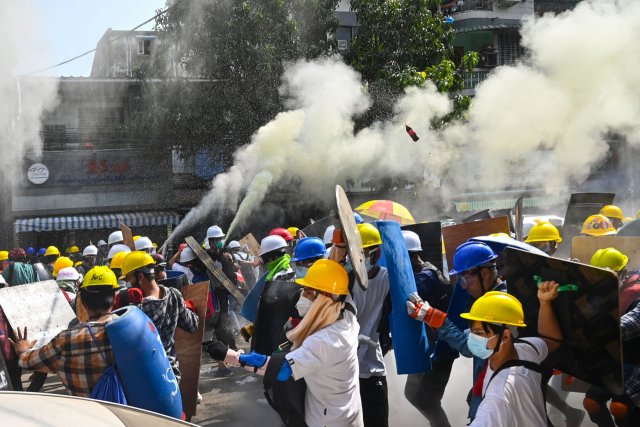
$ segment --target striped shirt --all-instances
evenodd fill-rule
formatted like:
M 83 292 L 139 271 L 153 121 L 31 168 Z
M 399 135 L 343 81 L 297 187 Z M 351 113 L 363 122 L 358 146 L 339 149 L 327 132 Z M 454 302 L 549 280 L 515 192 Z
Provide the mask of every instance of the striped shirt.
M 105 355 L 108 365 L 106 365 L 85 323 L 81 323 L 69 329 L 60 332 L 51 342 L 37 350 L 28 350 L 20 355 L 19 366 L 23 368 L 43 372 L 57 374 L 71 395 L 88 398 L 96 383 L 106 368 L 114 363 L 114 357 L 104 324 L 114 320 L 118 316 L 112 315 L 103 323 L 89 322 L 94 333 L 98 344 Z

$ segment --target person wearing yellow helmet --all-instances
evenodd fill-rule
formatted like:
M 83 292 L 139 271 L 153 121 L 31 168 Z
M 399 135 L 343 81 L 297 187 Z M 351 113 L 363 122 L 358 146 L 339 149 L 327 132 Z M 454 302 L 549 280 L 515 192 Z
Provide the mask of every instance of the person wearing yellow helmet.
M 8 251 L 0 251 L 0 273 L 2 273 L 4 271 L 5 267 L 8 263 Z
M 36 350 L 32 350 L 36 341 L 29 341 L 26 326 L 23 333 L 18 327 L 16 339 L 11 343 L 19 357 L 19 367 L 41 373 L 53 373 L 57 374 L 69 393 L 74 396 L 89 397 L 101 375 L 114 363 L 114 357 L 106 331 L 105 324 L 117 318 L 111 313 L 114 300 L 114 293 L 118 287 L 115 275 L 107 267 L 97 266 L 88 272 L 80 288 L 80 299 L 89 316 L 88 321 L 76 325 L 61 332 L 48 343 Z
M 70 258 L 66 257 L 60 257 L 55 261 L 54 266 L 54 270 L 52 274 L 53 277 L 56 278 L 58 274 L 58 272 L 65 268 L 69 267 L 73 267 L 74 265 L 73 261 Z
M 45 250 L 44 258 L 45 268 L 50 272 L 48 273 L 53 274 L 55 268 L 54 267 L 55 261 L 60 257 L 60 253 L 58 249 L 54 246 L 50 246 Z
M 585 221 L 582 228 L 581 233 L 586 236 L 600 236 L 613 235 L 617 234 L 617 232 L 610 220 L 606 217 L 602 215 L 592 215 Z
M 279 381 L 304 379 L 307 385 L 304 420 L 308 426 L 322 426 L 329 425 L 363 427 L 361 398 L 358 392 L 358 376 L 359 368 L 357 354 L 359 325 L 354 314 L 356 310 L 349 296 L 349 281 L 348 274 L 340 264 L 333 260 L 317 260 L 310 268 L 306 276 L 296 281 L 304 288 L 299 301 L 309 300 L 310 304 L 305 305 L 303 320 L 293 329 L 287 333 L 287 338 L 293 343 L 291 351 L 282 358 L 273 358 L 255 353 L 240 356 L 240 362 L 245 363 L 248 369 L 262 375 L 274 373 Z M 303 305 L 299 302 L 298 312 Z
M 195 311 L 195 305 L 190 301 L 185 301 L 180 292 L 176 289 L 157 284 L 155 275 L 154 260 L 150 254 L 140 251 L 134 251 L 127 254 L 122 263 L 120 278 L 125 280 L 129 289 L 124 289 L 117 293 L 114 306 L 118 308 L 128 305 L 137 305 L 149 317 L 156 327 L 176 378 L 179 382 L 181 377 L 175 346 L 175 331 L 177 326 L 191 334 L 197 330 L 199 318 Z
M 72 259 L 75 262 L 79 261 L 81 259 L 79 247 L 74 245 L 75 246 L 70 247 L 68 253 L 68 257 Z
M 626 266 L 628 262 L 628 257 L 614 248 L 599 249 L 593 256 L 591 260 L 591 265 L 600 268 L 606 268 L 615 272 L 622 281 L 626 275 Z
M 530 230 L 525 242 L 548 254 L 549 256 L 553 256 L 556 253 L 558 246 L 562 239 L 558 230 L 554 225 L 549 222 L 543 221 L 538 221 Z
M 613 226 L 616 230 L 623 226 L 623 222 L 624 218 L 622 212 L 620 208 L 614 205 L 608 205 L 603 207 L 599 213 L 599 214 L 604 216 L 608 218 L 611 222 Z

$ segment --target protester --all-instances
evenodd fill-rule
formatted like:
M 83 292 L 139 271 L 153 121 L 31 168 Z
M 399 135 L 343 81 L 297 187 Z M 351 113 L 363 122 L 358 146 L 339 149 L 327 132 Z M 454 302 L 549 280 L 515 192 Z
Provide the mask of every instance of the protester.
M 98 248 L 93 245 L 88 245 L 84 250 L 82 255 L 83 259 L 82 264 L 77 267 L 78 273 L 84 277 L 87 272 L 95 266 L 96 258 L 98 254 Z
M 117 244 L 113 246 L 112 246 L 109 251 L 106 260 L 106 262 L 110 265 L 116 254 L 123 252 L 127 254 L 131 252 L 131 249 L 127 246 L 123 244 Z
M 190 284 L 191 283 L 199 283 L 199 282 L 208 280 L 208 276 L 204 269 L 198 270 L 195 267 L 192 271 L 190 267 L 191 265 L 197 257 L 191 249 L 185 245 L 185 247 L 179 250 L 168 262 L 168 269 L 185 273 Z M 196 274 L 198 275 L 196 280 L 194 281 Z M 196 270 L 195 275 L 193 270 Z
M 154 249 L 153 244 L 149 238 L 147 237 L 141 237 L 135 241 L 135 249 L 136 251 L 140 251 L 148 253 L 151 253 Z
M 32 247 L 28 247 L 26 251 L 27 258 L 27 262 L 31 264 L 34 264 L 36 261 L 37 263 L 37 255 L 35 249 Z M 1 258 L 0 260 L 1 262 Z M 1 271 L 1 267 L 0 269 Z
M 547 255 L 552 256 L 556 253 L 558 246 L 562 239 L 557 228 L 549 222 L 540 222 L 542 221 L 536 223 L 530 230 L 525 242 L 534 247 L 546 253 Z
M 41 281 L 36 271 L 33 266 L 26 263 L 27 259 L 25 251 L 20 248 L 15 248 L 8 252 L 8 258 L 10 262 L 2 273 L 2 275 L 6 283 L 10 286 L 16 286 Z
M 8 264 L 8 256 L 9 252 L 7 251 L 0 251 L 0 273 L 2 273 Z
M 122 231 L 118 230 L 110 234 L 108 238 L 108 245 L 109 249 L 113 248 L 114 245 L 120 244 L 124 244 L 124 239 Z
M 57 275 L 56 278 L 57 283 L 65 297 L 71 304 L 76 297 L 79 290 L 80 284 L 82 277 L 74 267 L 67 267 L 60 270 Z
M 602 215 L 591 215 L 584 223 L 580 234 L 587 236 L 601 236 L 614 235 L 618 233 L 608 218 Z
M 121 289 L 127 289 L 127 284 L 124 280 L 119 278 L 122 276 L 122 267 L 124 259 L 129 252 L 122 251 L 115 254 L 111 260 L 110 264 L 110 268 L 114 273 L 118 279 L 117 283 Z
M 12 345 L 19 357 L 19 367 L 43 373 L 53 373 L 57 374 L 69 393 L 74 396 L 89 397 L 98 380 L 107 367 L 115 362 L 105 325 L 116 318 L 111 312 L 114 301 L 114 292 L 118 288 L 115 275 L 107 267 L 96 267 L 87 273 L 86 278 L 80 289 L 81 301 L 89 316 L 88 323 L 80 323 L 59 333 L 52 341 L 37 350 L 31 350 L 37 341 L 29 342 L 27 328 L 22 332 L 18 327 L 15 340 Z M 105 360 L 100 354 L 102 350 Z
M 54 266 L 54 270 L 52 274 L 53 278 L 57 278 L 58 273 L 63 269 L 69 267 L 73 267 L 74 263 L 73 262 L 70 258 L 66 257 L 60 257 L 55 261 Z
M 166 262 L 164 262 L 164 257 L 160 254 L 155 253 L 151 255 L 154 261 L 154 272 L 157 280 L 163 280 L 167 278 L 167 276 L 165 270 L 166 266 Z
M 74 245 L 75 246 L 70 247 L 68 251 L 67 252 L 67 256 L 75 262 L 73 263 L 80 261 L 80 252 L 79 247 Z
M 291 257 L 287 254 L 288 246 L 284 238 L 278 235 L 271 235 L 266 237 L 261 241 L 260 252 L 260 257 L 268 272 L 266 279 L 268 281 L 274 280 L 285 281 L 295 280 L 296 274 L 290 266 Z
M 602 215 L 608 218 L 611 222 L 616 231 L 624 225 L 623 221 L 624 217 L 621 210 L 618 206 L 612 205 L 608 205 L 603 207 L 599 213 L 599 215 Z
M 56 260 L 60 257 L 60 253 L 58 249 L 54 246 L 49 246 L 44 254 L 45 267 L 50 274 L 53 274 L 54 270 L 55 270 L 54 265 Z

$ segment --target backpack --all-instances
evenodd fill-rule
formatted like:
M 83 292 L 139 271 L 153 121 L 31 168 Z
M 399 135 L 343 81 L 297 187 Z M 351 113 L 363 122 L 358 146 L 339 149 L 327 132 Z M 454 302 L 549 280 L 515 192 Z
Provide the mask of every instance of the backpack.
M 92 399 L 127 405 L 127 401 L 124 392 L 124 388 L 117 372 L 115 369 L 115 362 L 103 372 L 92 391 L 90 397 Z M 91 335 L 106 365 L 107 363 L 106 358 L 103 352 L 100 348 L 93 332 L 89 324 L 87 324 Z
M 305 411 L 306 383 L 304 379 L 294 380 L 292 376 L 285 381 L 277 381 L 277 377 L 284 362 L 287 363 L 285 357 L 289 350 L 283 350 L 272 354 L 263 379 L 264 391 L 265 398 L 269 404 L 278 414 L 286 427 L 307 427 L 304 419 L 305 415 Z M 288 349 L 292 348 L 289 344 Z

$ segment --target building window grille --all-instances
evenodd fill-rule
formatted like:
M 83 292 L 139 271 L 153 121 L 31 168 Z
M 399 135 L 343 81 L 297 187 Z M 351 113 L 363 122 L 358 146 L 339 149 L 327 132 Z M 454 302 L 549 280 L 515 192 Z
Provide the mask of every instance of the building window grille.
M 518 31 L 503 31 L 499 33 L 499 47 L 500 65 L 514 65 L 519 58 L 524 55 L 524 48 L 520 45 L 521 38 Z

